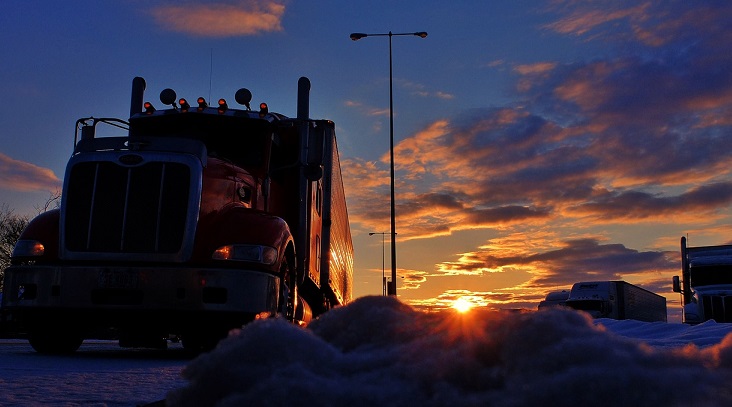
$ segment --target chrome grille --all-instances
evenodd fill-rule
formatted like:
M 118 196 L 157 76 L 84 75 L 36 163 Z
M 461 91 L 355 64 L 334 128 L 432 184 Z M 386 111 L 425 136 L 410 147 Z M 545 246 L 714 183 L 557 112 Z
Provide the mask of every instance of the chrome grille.
M 180 251 L 184 242 L 190 204 L 191 172 L 188 166 L 179 162 L 152 161 L 133 167 L 121 165 L 114 161 L 81 161 L 72 166 L 67 175 L 67 184 L 65 194 L 63 224 L 65 251 L 80 253 L 123 253 L 174 254 Z
M 704 295 L 702 297 L 702 301 L 704 310 L 705 320 L 713 319 L 717 322 L 732 322 L 732 296 L 726 296 Z

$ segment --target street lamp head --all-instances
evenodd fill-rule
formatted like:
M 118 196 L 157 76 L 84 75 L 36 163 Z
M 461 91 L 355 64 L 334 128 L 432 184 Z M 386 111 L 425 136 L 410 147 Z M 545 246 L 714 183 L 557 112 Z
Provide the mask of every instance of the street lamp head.
M 350 35 L 350 39 L 354 41 L 356 41 L 360 39 L 368 36 L 368 34 L 362 33 L 351 33 Z
M 369 232 L 369 236 L 372 236 L 376 234 L 376 232 Z
M 417 32 L 413 34 L 416 36 L 418 36 L 422 38 L 426 38 L 428 34 L 427 32 Z M 353 34 L 352 35 L 353 37 Z

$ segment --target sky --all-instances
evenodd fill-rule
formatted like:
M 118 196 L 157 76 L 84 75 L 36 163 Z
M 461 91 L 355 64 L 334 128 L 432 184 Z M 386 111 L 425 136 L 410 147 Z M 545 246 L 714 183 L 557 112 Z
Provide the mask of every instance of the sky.
M 311 117 L 335 121 L 355 250 L 355 297 L 382 293 L 382 255 L 390 273 L 389 241 L 374 233 L 389 232 L 389 38 L 369 37 L 353 42 L 349 33 L 428 32 L 428 37 L 393 36 L 393 65 L 398 295 L 401 300 L 416 307 L 441 308 L 461 297 L 487 308 L 534 308 L 548 292 L 568 288 L 577 281 L 623 279 L 668 297 L 669 321 L 680 321 L 679 295 L 671 292 L 671 276 L 680 274 L 679 239 L 688 234 L 691 247 L 731 242 L 732 188 L 730 134 L 732 102 L 732 5 L 725 1 L 640 1 L 587 2 L 575 1 L 377 1 L 356 3 L 335 1 L 86 1 L 64 2 L 34 0 L 4 4 L 0 20 L 0 90 L 6 102 L 0 112 L 0 201 L 20 213 L 33 213 L 60 186 L 73 143 L 74 122 L 83 116 L 128 118 L 132 77 L 143 76 L 147 82 L 146 99 L 156 104 L 159 91 L 170 86 L 182 97 L 232 98 L 237 88 L 246 87 L 273 111 L 295 117 L 297 80 L 302 75 L 311 78 Z

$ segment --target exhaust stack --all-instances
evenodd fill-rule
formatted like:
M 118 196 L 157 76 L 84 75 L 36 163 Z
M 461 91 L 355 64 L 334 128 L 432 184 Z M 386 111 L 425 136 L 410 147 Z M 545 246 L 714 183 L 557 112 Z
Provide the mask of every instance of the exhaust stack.
M 309 117 L 309 95 L 311 84 L 307 77 L 301 77 L 298 82 L 298 88 L 297 111 L 297 119 L 302 120 L 307 120 Z
M 143 77 L 134 77 L 132 84 L 132 89 L 130 109 L 130 117 L 142 112 L 143 101 L 144 97 L 144 92 L 146 88 L 146 83 Z

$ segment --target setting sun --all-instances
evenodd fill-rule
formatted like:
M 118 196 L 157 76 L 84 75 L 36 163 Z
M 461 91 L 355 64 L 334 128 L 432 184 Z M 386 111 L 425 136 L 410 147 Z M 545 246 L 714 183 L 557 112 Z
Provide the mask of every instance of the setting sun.
M 461 297 L 454 301 L 452 307 L 459 312 L 462 313 L 468 312 L 474 305 L 471 301 L 468 300 L 463 297 Z

